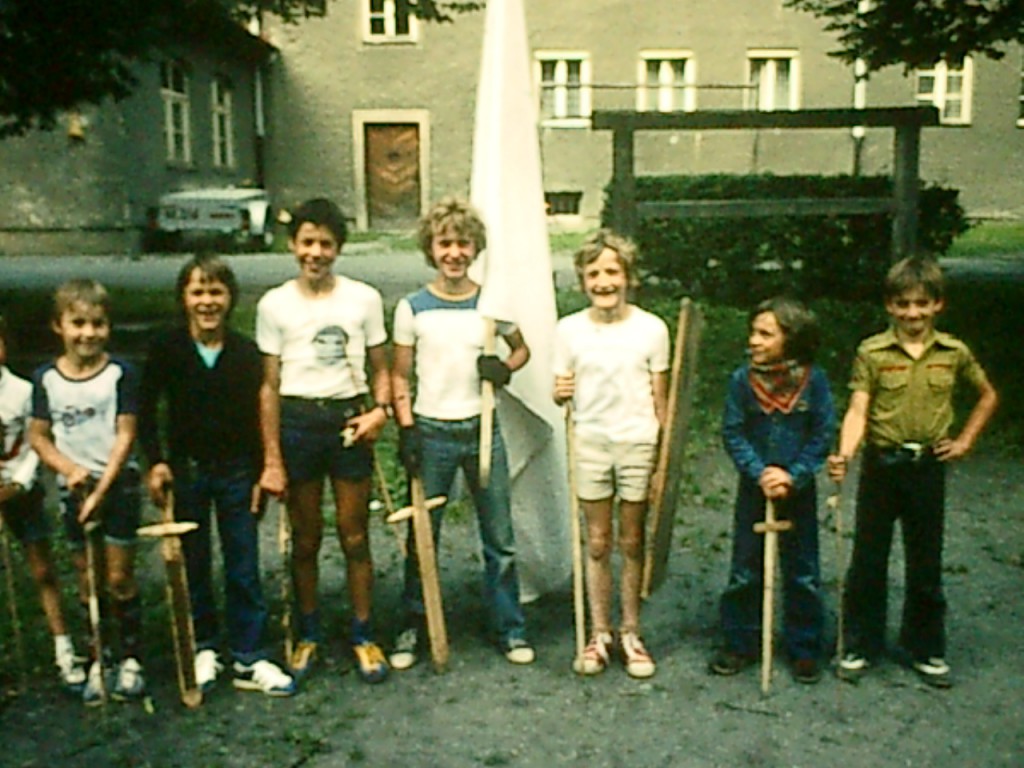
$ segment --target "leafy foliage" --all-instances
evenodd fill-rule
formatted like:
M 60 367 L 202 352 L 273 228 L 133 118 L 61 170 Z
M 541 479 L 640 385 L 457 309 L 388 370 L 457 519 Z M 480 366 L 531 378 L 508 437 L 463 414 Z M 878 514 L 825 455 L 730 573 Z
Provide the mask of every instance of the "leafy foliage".
M 906 69 L 930 67 L 939 61 L 958 62 L 971 53 L 998 59 L 1004 55 L 1004 43 L 1024 40 L 1024 4 L 1019 0 L 875 0 L 861 11 L 862 0 L 785 0 L 788 7 L 813 14 L 827 21 L 825 29 L 836 34 L 841 47 L 832 54 L 849 64 L 860 58 L 871 72 L 892 65 L 901 65 Z
M 821 297 L 874 300 L 891 257 L 891 219 L 887 214 L 859 215 L 832 215 L 755 218 L 698 218 L 686 220 L 651 219 L 640 223 L 636 236 L 648 273 L 690 295 L 745 306 L 752 300 L 778 293 L 791 293 L 806 299 Z M 891 181 L 888 177 L 729 175 L 683 176 L 637 177 L 638 201 L 665 201 L 715 199 L 759 199 L 865 197 L 891 196 Z M 922 250 L 938 254 L 947 251 L 954 237 L 968 228 L 957 190 L 928 186 L 921 191 L 918 241 Z M 608 199 L 604 211 L 610 211 L 613 201 Z

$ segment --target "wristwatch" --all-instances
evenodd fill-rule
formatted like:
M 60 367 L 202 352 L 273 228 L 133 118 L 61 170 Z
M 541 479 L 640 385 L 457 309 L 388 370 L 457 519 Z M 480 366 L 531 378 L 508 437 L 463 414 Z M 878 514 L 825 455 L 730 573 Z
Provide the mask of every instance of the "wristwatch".
M 387 418 L 389 419 L 393 418 L 394 414 L 393 408 L 391 404 L 387 403 L 377 402 L 374 407 L 383 409 Z

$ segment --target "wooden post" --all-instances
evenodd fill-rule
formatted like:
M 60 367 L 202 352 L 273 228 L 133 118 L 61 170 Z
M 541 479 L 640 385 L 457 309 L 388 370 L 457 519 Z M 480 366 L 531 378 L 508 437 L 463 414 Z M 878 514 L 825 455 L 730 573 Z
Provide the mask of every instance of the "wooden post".
M 611 212 L 612 227 L 622 234 L 634 237 L 637 227 L 636 192 L 634 158 L 634 128 L 630 125 L 619 125 L 613 129 L 613 161 L 612 184 L 613 206 Z
M 575 443 L 572 406 L 571 401 L 565 404 L 565 423 L 567 446 L 567 456 L 570 502 L 573 580 L 575 638 L 575 654 L 573 669 L 579 674 L 584 674 L 584 661 L 583 657 L 586 643 L 586 627 L 585 602 L 584 569 L 581 534 L 579 503 L 577 492 Z
M 774 584 L 777 555 L 777 534 L 792 527 L 791 521 L 777 521 L 775 517 L 774 504 L 770 499 L 766 499 L 765 508 L 765 521 L 754 525 L 752 530 L 765 536 L 764 547 L 762 624 L 762 649 L 761 688 L 762 694 L 767 694 L 770 689 L 772 670 L 774 626 Z
M 493 444 L 493 433 L 495 400 L 494 383 L 485 379 L 481 381 L 481 406 L 479 448 L 479 476 L 478 483 L 480 488 L 486 488 L 489 483 L 491 468 L 491 456 Z M 491 318 L 484 318 L 483 355 L 494 355 L 496 346 L 495 331 L 495 320 Z
M 104 650 L 102 620 L 100 604 L 100 591 L 104 580 L 100 570 L 103 559 L 100 549 L 102 543 L 98 540 L 102 534 L 100 523 L 93 520 L 84 524 L 83 528 L 85 538 L 88 612 L 94 653 L 100 669 L 99 683 L 100 701 L 104 706 L 108 698 L 104 667 Z
M 916 251 L 918 227 L 920 124 L 896 124 L 894 139 L 894 164 L 893 187 L 895 211 L 892 224 L 892 244 L 894 260 L 913 255 Z

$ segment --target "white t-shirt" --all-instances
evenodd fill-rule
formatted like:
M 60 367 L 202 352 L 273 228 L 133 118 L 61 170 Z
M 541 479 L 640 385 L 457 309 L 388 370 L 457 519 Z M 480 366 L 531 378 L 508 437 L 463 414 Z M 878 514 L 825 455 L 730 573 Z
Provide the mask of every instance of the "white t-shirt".
M 266 293 L 257 304 L 256 341 L 261 353 L 280 357 L 280 395 L 314 399 L 329 398 L 348 399 L 369 391 L 365 367 L 367 349 L 387 342 L 381 293 L 367 284 L 341 276 L 336 276 L 333 291 L 314 298 L 301 293 L 296 280 L 290 280 Z
M 425 287 L 399 301 L 395 309 L 394 340 L 397 345 L 415 347 L 416 396 L 413 405 L 414 415 L 441 420 L 460 420 L 479 416 L 481 412 L 481 386 L 476 366 L 477 359 L 483 352 L 485 320 L 477 310 L 479 292 L 468 298 L 455 301 L 440 297 Z M 496 325 L 496 336 L 506 336 L 516 331 L 516 325 L 499 321 Z
M 27 490 L 33 486 L 39 465 L 38 455 L 30 447 L 27 436 L 27 423 L 31 413 L 32 386 L 30 382 L 15 375 L 6 367 L 0 365 L 0 452 L 0 483 L 17 483 Z
M 87 379 L 69 379 L 60 372 L 54 363 L 50 363 L 35 371 L 32 398 L 32 417 L 50 422 L 55 445 L 60 452 L 95 475 L 102 474 L 108 463 L 116 441 L 118 415 L 137 415 L 138 379 L 136 371 L 131 365 L 111 357 L 105 367 Z M 125 468 L 136 466 L 133 458 L 124 463 Z M 63 484 L 65 478 L 59 474 L 58 481 Z
M 592 321 L 588 308 L 563 318 L 557 323 L 554 368 L 555 375 L 575 374 L 574 420 L 577 434 L 617 442 L 652 443 L 657 441 L 659 427 L 654 408 L 652 374 L 668 371 L 669 365 L 669 333 L 666 325 L 660 318 L 636 306 L 630 306 L 625 319 L 614 323 L 600 323 Z

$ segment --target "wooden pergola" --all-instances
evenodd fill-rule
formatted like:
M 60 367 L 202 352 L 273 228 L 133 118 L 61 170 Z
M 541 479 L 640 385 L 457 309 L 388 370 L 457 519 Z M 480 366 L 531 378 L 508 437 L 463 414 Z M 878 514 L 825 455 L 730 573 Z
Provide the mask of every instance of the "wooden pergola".
M 592 118 L 593 129 L 613 131 L 612 226 L 623 233 L 634 234 L 639 220 L 649 218 L 737 217 L 888 213 L 892 215 L 894 258 L 915 253 L 918 219 L 920 137 L 922 127 L 938 125 L 938 110 L 933 106 L 919 107 L 818 109 L 790 111 L 712 111 L 681 113 L 664 113 L 621 111 L 594 111 Z M 711 200 L 667 202 L 637 202 L 634 154 L 634 138 L 637 131 L 662 130 L 738 130 L 852 128 L 857 126 L 894 128 L 892 197 Z

